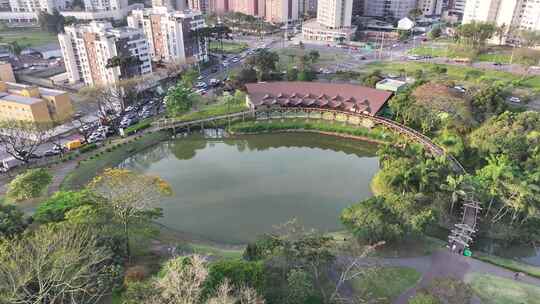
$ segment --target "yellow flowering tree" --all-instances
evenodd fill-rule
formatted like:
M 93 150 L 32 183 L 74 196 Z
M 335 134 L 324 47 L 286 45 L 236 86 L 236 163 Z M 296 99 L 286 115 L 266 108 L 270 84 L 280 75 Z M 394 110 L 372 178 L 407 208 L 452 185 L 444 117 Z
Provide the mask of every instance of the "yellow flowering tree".
M 131 259 L 130 238 L 130 225 L 138 221 L 151 219 L 161 216 L 161 208 L 156 207 L 162 197 L 172 195 L 172 190 L 169 184 L 158 176 L 142 175 L 126 169 L 114 168 L 108 168 L 91 182 L 87 187 L 104 198 L 110 206 L 114 215 L 122 225 L 126 250 L 126 255 L 129 261 Z

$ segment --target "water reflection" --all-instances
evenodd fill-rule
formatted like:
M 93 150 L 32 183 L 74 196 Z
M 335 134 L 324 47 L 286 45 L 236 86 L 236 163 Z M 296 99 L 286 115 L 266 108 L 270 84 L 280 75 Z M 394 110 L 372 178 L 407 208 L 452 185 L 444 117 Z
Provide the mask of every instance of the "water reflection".
M 313 134 L 270 134 L 226 139 L 204 138 L 207 133 L 173 139 L 153 147 L 126 160 L 122 165 L 143 172 L 160 175 L 174 186 L 175 196 L 161 203 L 165 215 L 161 222 L 174 229 L 215 241 L 230 243 L 243 243 L 253 239 L 258 235 L 271 230 L 272 226 L 296 217 L 307 226 L 327 231 L 340 229 L 339 214 L 344 207 L 370 196 L 369 182 L 378 169 L 378 160 L 375 155 L 376 146 L 368 143 Z

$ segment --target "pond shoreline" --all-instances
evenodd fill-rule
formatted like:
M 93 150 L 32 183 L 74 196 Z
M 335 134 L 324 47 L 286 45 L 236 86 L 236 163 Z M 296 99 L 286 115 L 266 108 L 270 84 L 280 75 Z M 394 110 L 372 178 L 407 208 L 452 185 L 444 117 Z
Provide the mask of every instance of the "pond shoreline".
M 239 137 L 245 135 L 273 134 L 288 133 L 306 133 L 319 134 L 333 136 L 348 139 L 353 139 L 380 145 L 381 144 L 385 144 L 388 142 L 367 137 L 362 136 L 358 136 L 340 133 L 334 132 L 304 129 L 286 129 L 282 130 L 273 130 L 254 132 L 234 132 L 228 131 L 231 136 L 227 138 L 233 139 L 237 136 Z

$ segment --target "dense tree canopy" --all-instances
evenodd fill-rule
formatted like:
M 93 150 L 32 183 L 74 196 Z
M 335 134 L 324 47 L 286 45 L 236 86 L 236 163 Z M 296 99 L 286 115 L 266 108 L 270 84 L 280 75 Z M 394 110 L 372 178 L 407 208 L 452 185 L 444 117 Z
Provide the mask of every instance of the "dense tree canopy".
M 84 190 L 80 191 L 58 191 L 45 201 L 40 204 L 33 216 L 34 220 L 41 223 L 58 222 L 65 220 L 65 216 L 68 212 L 84 205 L 96 205 L 99 198 L 94 194 L 88 190 Z
M 175 87 L 170 88 L 165 98 L 167 112 L 170 116 L 174 116 L 188 112 L 192 108 L 195 96 L 192 90 L 183 84 L 179 83 Z
M 7 204 L 0 204 L 0 238 L 5 237 L 10 237 L 18 234 L 24 231 L 27 225 L 27 221 L 25 220 L 23 212 L 19 210 L 16 206 Z

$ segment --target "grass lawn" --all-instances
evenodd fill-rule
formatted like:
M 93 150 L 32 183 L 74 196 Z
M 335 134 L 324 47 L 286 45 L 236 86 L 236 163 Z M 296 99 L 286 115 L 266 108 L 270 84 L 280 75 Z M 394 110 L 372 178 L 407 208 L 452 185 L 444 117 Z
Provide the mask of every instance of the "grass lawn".
M 399 295 L 417 284 L 421 277 L 421 274 L 412 268 L 404 267 L 383 267 L 371 272 L 366 276 L 352 282 L 353 290 L 359 295 L 372 300 L 376 300 L 381 299 L 376 303 L 390 303 Z
M 366 74 L 378 69 L 386 73 L 398 74 L 401 69 L 405 70 L 408 74 L 420 69 L 423 70 L 426 79 L 434 79 L 444 77 L 459 82 L 473 84 L 491 84 L 495 81 L 500 81 L 507 82 L 522 79 L 522 76 L 502 71 L 488 70 L 478 69 L 463 65 L 444 65 L 447 69 L 447 73 L 444 75 L 439 75 L 432 71 L 433 67 L 437 64 L 422 62 L 377 62 L 368 64 L 358 72 L 366 73 Z M 530 76 L 524 80 L 522 86 L 528 88 L 536 88 L 540 87 L 540 76 Z
M 11 30 L 0 31 L 0 36 L 1 38 L 0 43 L 8 43 L 16 41 L 21 45 L 26 46 L 38 46 L 54 42 L 58 44 L 58 39 L 56 35 L 37 29 L 21 29 Z
M 223 41 L 223 53 L 228 54 L 237 54 L 242 52 L 248 48 L 248 44 L 244 42 L 231 42 Z M 221 53 L 221 46 L 219 42 L 215 41 L 211 41 L 209 44 L 209 50 L 212 52 L 217 53 Z
M 535 286 L 521 282 L 481 273 L 474 273 L 467 275 L 466 280 L 471 286 L 475 294 L 481 299 L 483 304 L 540 304 L 540 286 Z
M 446 245 L 446 242 L 436 238 L 427 236 L 422 236 L 420 237 L 407 237 L 395 242 L 389 242 L 377 250 L 375 253 L 377 256 L 394 258 L 401 257 L 413 257 L 429 255 L 435 251 L 442 248 Z
M 147 134 L 139 138 L 133 139 L 128 143 L 115 145 L 114 149 L 107 148 L 102 154 L 96 156 L 80 162 L 79 166 L 66 176 L 61 185 L 61 189 L 64 190 L 79 189 L 83 187 L 97 175 L 102 170 L 109 167 L 114 167 L 131 155 L 156 144 L 166 139 L 168 136 L 166 132 L 161 132 L 157 133 Z
M 512 259 L 504 258 L 496 256 L 480 254 L 473 257 L 477 258 L 476 259 L 509 269 L 513 271 L 525 273 L 531 276 L 535 277 L 540 278 L 540 267 L 529 265 Z

